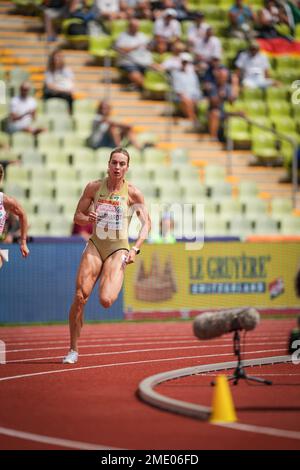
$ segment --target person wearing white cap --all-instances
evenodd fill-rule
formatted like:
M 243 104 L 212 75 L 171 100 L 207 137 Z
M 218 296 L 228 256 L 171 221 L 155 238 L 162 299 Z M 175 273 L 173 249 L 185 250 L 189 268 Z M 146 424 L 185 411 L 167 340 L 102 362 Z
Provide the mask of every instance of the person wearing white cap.
M 167 9 L 163 11 L 162 16 L 157 19 L 154 24 L 154 35 L 164 37 L 168 42 L 170 44 L 176 39 L 181 36 L 181 27 L 179 22 L 177 19 L 177 15 L 176 10 L 171 8 L 167 8 Z
M 177 70 L 172 70 L 171 75 L 173 88 L 175 93 L 181 110 L 185 117 L 192 121 L 193 126 L 197 129 L 199 124 L 198 122 L 196 106 L 202 95 L 199 80 L 194 70 L 191 66 L 193 59 L 190 53 L 184 52 L 180 54 L 181 62 L 181 68 Z

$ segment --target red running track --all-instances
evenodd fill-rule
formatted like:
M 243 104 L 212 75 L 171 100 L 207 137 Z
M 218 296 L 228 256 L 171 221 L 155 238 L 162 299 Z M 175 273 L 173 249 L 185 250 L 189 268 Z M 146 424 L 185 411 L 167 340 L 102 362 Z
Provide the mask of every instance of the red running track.
M 121 323 L 88 325 L 84 327 L 80 343 L 80 361 L 75 365 L 62 365 L 61 360 L 67 351 L 68 341 L 68 326 L 26 327 L 0 328 L 0 339 L 5 341 L 7 349 L 7 364 L 0 366 L 0 449 L 58 449 L 96 447 L 131 449 L 300 449 L 300 367 L 295 365 L 283 364 L 251 369 L 250 374 L 266 376 L 275 382 L 271 387 L 241 382 L 232 391 L 241 429 L 229 429 L 152 408 L 138 399 L 136 393 L 139 382 L 146 377 L 161 372 L 190 366 L 234 360 L 231 334 L 211 341 L 198 341 L 192 334 L 191 322 Z M 253 331 L 246 335 L 246 358 L 285 355 L 288 333 L 294 325 L 294 320 L 265 320 Z M 209 384 L 212 376 L 198 376 L 172 381 L 161 385 L 158 390 L 166 395 L 205 405 L 211 405 L 212 389 Z M 242 430 L 242 423 L 252 426 Z

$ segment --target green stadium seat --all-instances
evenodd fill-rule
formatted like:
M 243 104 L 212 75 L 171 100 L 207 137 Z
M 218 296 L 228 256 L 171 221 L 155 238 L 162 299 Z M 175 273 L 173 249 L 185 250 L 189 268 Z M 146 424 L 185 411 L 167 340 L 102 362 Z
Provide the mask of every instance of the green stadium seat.
M 74 101 L 74 116 L 76 117 L 81 115 L 81 114 L 85 115 L 89 114 L 94 115 L 96 111 L 97 106 L 97 102 L 96 100 L 88 99 L 79 99 Z
M 256 234 L 265 235 L 274 234 L 278 234 L 279 232 L 278 226 L 276 221 L 271 218 L 267 216 L 262 216 L 264 217 L 256 217 L 254 225 L 254 231 Z
M 6 170 L 6 181 L 9 182 L 17 182 L 15 183 L 22 182 L 20 183 L 27 181 L 29 182 L 29 178 L 30 174 L 28 168 L 22 166 L 16 165 L 9 165 Z
M 285 116 L 281 116 L 279 115 L 277 116 L 272 116 L 272 121 L 276 130 L 284 133 L 285 131 L 289 131 L 296 132 L 297 123 L 296 122 L 293 118 Z
M 153 181 L 154 184 L 167 184 L 174 181 L 176 176 L 174 170 L 171 166 L 164 165 L 160 165 L 159 167 L 156 165 L 152 166 L 146 165 L 150 175 L 150 177 Z
M 245 199 L 243 203 L 247 218 L 250 220 L 255 220 L 256 217 L 262 214 L 267 214 L 267 209 L 268 209 L 266 201 L 258 198 L 252 197 L 253 198 Z
M 287 100 L 289 91 L 290 91 L 289 87 L 279 86 L 281 87 L 269 87 L 265 90 L 267 102 L 275 100 Z
M 185 202 L 192 202 L 194 203 L 203 202 L 205 198 L 206 194 L 206 189 L 204 185 L 199 181 L 195 180 L 190 180 L 189 179 L 188 184 L 183 185 L 181 179 L 180 183 L 182 188 L 183 198 Z
M 148 69 L 145 74 L 145 77 L 143 87 L 144 91 L 149 93 L 150 94 L 156 94 L 163 95 L 171 90 L 171 88 L 166 75 L 161 72 L 156 71 Z
M 52 170 L 43 165 L 41 166 L 33 166 L 29 168 L 30 176 L 31 181 L 51 181 L 53 178 L 53 174 Z
M 237 236 L 243 239 L 245 238 L 253 233 L 253 229 L 251 221 L 249 220 L 244 216 L 240 215 L 235 215 L 237 216 L 233 216 L 229 223 L 229 229 L 228 234 L 232 236 Z
M 139 31 L 150 37 L 154 36 L 153 35 L 153 21 L 146 19 L 143 19 L 139 20 Z
M 257 183 L 254 181 L 241 181 L 239 184 L 239 197 L 240 201 L 247 199 L 250 197 L 256 197 L 258 194 L 258 190 Z
M 45 109 L 47 114 L 54 114 L 61 117 L 64 113 L 67 117 L 69 114 L 69 110 L 67 102 L 63 99 L 59 98 L 52 98 L 45 101 Z
M 216 215 L 217 216 L 205 216 L 204 225 L 204 230 L 205 236 L 214 237 L 226 236 L 228 232 L 226 221 L 222 219 Z
M 188 153 L 186 149 L 180 148 L 175 148 L 177 149 L 172 149 L 170 153 L 170 158 L 173 165 L 180 165 L 181 163 L 181 166 L 185 165 L 188 161 Z
M 31 217 L 29 227 L 29 231 L 28 229 L 29 236 L 36 236 L 36 237 L 40 236 L 44 236 L 48 235 L 48 228 L 49 224 L 48 220 L 43 220 L 40 215 L 39 216 Z
M 21 180 L 17 182 L 9 182 L 11 181 L 4 182 L 4 192 L 10 196 L 15 197 L 21 202 L 27 197 L 28 189 L 28 182 L 26 181 L 21 181 Z
M 87 148 L 84 148 L 80 149 L 72 149 L 69 153 L 69 149 L 65 149 L 66 153 L 68 154 L 68 153 L 72 155 L 72 164 L 76 167 L 80 168 L 82 164 L 82 166 L 87 165 L 91 165 L 95 164 L 95 152 L 92 150 Z
M 46 165 L 50 168 L 57 170 L 61 168 L 62 167 L 69 166 L 70 164 L 70 159 L 69 155 L 64 153 L 63 151 L 59 149 L 54 149 L 56 150 L 51 150 L 47 152 L 46 157 Z
M 167 159 L 167 153 L 163 150 L 162 150 L 155 148 L 146 148 L 144 151 L 143 156 L 144 162 L 150 164 L 155 164 L 155 163 L 159 164 L 166 163 Z
M 97 58 L 103 59 L 106 58 L 115 59 L 117 56 L 117 52 L 112 48 L 113 46 L 114 38 L 110 36 L 106 36 L 102 35 L 104 36 L 90 36 L 89 39 L 89 53 L 93 56 Z
M 199 174 L 199 170 L 195 167 L 191 165 L 187 164 L 188 165 L 174 165 L 173 163 L 172 168 L 174 170 L 176 179 L 180 181 L 180 183 L 187 183 L 200 182 Z
M 63 115 L 59 116 L 54 116 L 56 117 L 51 119 L 51 128 L 52 132 L 63 134 L 67 132 L 70 132 L 75 130 L 75 124 L 73 119 L 68 115 L 61 114 Z
M 173 181 L 169 180 L 166 184 L 158 185 L 156 185 L 158 189 L 159 198 L 161 202 L 176 203 L 181 202 L 183 194 L 182 195 L 182 190 L 181 188 L 176 181 Z
M 110 33 L 113 40 L 116 40 L 119 35 L 123 32 L 127 30 L 128 22 L 127 20 L 123 19 L 116 19 L 110 22 Z
M 78 176 L 78 172 L 73 166 L 67 165 L 61 165 L 59 168 L 53 169 L 53 177 L 54 181 L 59 181 L 57 180 L 64 181 L 76 181 Z
M 68 199 L 66 198 L 72 199 L 75 201 L 77 201 L 83 189 L 79 181 L 62 181 L 58 180 L 55 184 L 55 199 L 56 201 L 60 201 L 63 199 Z
M 43 216 L 45 218 L 49 218 L 50 221 L 52 217 L 52 216 L 58 214 L 60 214 L 62 210 L 61 206 L 51 199 L 43 199 L 42 197 L 42 199 L 36 202 L 37 212 L 38 214 Z
M 33 136 L 29 133 L 25 132 L 17 132 L 13 134 L 12 133 L 11 140 L 13 150 L 20 151 L 21 149 L 23 150 L 29 148 L 34 148 L 35 145 Z
M 292 215 L 293 206 L 292 201 L 291 199 L 277 197 L 272 199 L 271 204 L 271 208 L 272 218 L 275 220 L 280 221 L 289 214 Z
M 22 199 L 22 206 L 26 213 L 29 217 L 29 222 L 31 218 L 31 215 L 36 214 L 37 210 L 36 205 L 34 202 L 24 199 L 23 201 Z
M 40 181 L 32 180 L 30 183 L 30 189 L 29 198 L 31 201 L 35 201 L 36 203 L 41 200 L 39 199 L 46 198 L 47 198 L 51 200 L 53 197 L 53 188 L 54 190 L 53 182 Z
M 289 102 L 288 101 L 278 100 L 273 100 L 268 102 L 268 107 L 271 120 L 273 116 L 277 116 L 277 115 L 281 116 L 283 115 L 290 116 L 291 114 L 291 107 Z
M 38 149 L 42 152 L 46 153 L 44 152 L 55 150 L 57 151 L 62 145 L 62 138 L 59 136 L 53 133 L 47 132 L 49 133 L 44 133 L 39 135 L 38 138 Z
M 248 88 L 244 87 L 242 91 L 242 94 L 244 101 L 255 100 L 264 100 L 264 90 L 263 90 L 259 88 Z
M 280 233 L 283 235 L 300 235 L 300 217 L 298 217 L 291 215 L 285 215 L 287 216 L 283 216 L 280 222 Z
M 219 182 L 224 182 L 225 176 L 226 176 L 226 172 L 225 167 L 221 166 L 213 165 L 207 165 L 205 168 L 205 185 L 209 187 Z
M 152 182 L 140 180 L 138 186 L 139 188 L 142 192 L 147 202 L 148 198 L 157 199 L 157 195 L 158 193 L 157 189 L 153 184 Z
M 224 219 L 229 220 L 233 217 L 241 215 L 243 207 L 242 208 L 242 204 L 239 200 L 232 198 L 228 199 L 220 200 L 219 204 L 220 214 L 221 218 L 226 218 Z
M 44 157 L 42 153 L 38 150 L 34 148 L 30 148 L 32 149 L 26 149 L 22 152 L 20 154 L 20 158 L 23 165 L 30 166 L 42 166 L 44 162 Z
M 218 181 L 210 187 L 211 193 L 211 197 L 214 199 L 219 200 L 223 200 L 223 198 L 228 198 L 232 196 L 232 188 L 231 184 L 224 181 Z
M 66 215 L 55 215 L 57 216 L 52 215 L 50 220 L 49 227 L 49 235 L 54 236 L 61 236 L 66 237 L 71 235 L 72 229 L 72 224 Z

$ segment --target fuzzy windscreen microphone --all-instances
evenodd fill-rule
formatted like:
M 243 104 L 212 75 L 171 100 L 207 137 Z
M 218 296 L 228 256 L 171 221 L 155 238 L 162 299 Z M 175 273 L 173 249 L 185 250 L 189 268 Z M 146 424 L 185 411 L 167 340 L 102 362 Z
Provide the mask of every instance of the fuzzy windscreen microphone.
M 216 312 L 208 312 L 198 315 L 193 322 L 194 335 L 200 339 L 210 339 L 218 337 L 236 330 L 244 330 L 249 331 L 254 329 L 259 324 L 260 316 L 257 310 L 251 307 L 247 308 L 232 309 Z

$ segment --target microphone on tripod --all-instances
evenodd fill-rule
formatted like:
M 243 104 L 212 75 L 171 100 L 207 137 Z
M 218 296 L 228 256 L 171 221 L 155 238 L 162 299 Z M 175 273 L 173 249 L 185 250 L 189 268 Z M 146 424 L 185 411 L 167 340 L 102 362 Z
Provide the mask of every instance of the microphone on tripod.
M 208 312 L 198 315 L 193 322 L 193 328 L 194 334 L 198 339 L 205 340 L 215 338 L 227 333 L 234 332 L 233 345 L 234 354 L 237 358 L 237 365 L 232 376 L 230 376 L 228 380 L 233 380 L 234 385 L 237 385 L 240 379 L 244 379 L 268 385 L 272 385 L 271 381 L 261 378 L 250 376 L 247 375 L 241 361 L 240 336 L 239 332 L 243 330 L 250 331 L 254 329 L 260 322 L 260 317 L 259 312 L 250 306 L 249 308 L 243 308 L 233 309 L 216 312 Z M 211 385 L 215 385 L 213 381 Z
M 198 315 L 195 319 L 193 325 L 194 335 L 200 339 L 212 339 L 237 330 L 244 330 L 249 331 L 254 329 L 260 323 L 260 316 L 257 310 L 251 307 L 247 308 L 230 309 L 216 312 L 208 312 Z

